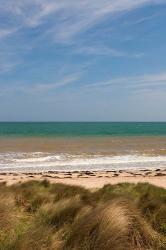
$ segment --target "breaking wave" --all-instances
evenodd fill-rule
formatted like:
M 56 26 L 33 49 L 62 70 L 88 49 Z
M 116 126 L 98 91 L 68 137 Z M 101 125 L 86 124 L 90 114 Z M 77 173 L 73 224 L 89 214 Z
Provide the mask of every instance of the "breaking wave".
M 6 153 L 0 153 L 0 172 L 12 172 L 16 171 L 25 172 L 31 171 L 36 172 L 43 171 L 41 172 L 52 171 L 71 171 L 82 170 L 80 171 L 87 170 L 100 170 L 131 169 L 143 169 L 147 168 L 149 169 L 166 167 L 166 155 L 155 155 L 151 156 L 143 154 L 138 154 L 116 155 L 94 155 L 82 154 L 78 155 L 49 153 L 38 152 L 28 153 L 17 153 L 10 152 Z

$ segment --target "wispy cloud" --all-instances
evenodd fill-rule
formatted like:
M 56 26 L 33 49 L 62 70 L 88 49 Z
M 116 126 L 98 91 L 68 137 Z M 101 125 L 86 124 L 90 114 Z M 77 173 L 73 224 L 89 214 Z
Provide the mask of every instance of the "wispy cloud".
M 131 53 L 111 47 L 107 45 L 103 45 L 101 40 L 98 46 L 93 46 L 93 40 L 89 45 L 88 41 L 82 43 L 78 41 L 77 37 L 85 33 L 88 29 L 92 28 L 109 17 L 109 20 L 121 13 L 125 13 L 147 5 L 160 4 L 166 4 L 166 1 L 156 0 L 100 0 L 76 0 L 60 0 L 62 1 L 54 0 L 0 0 L 0 17 L 2 17 L 3 22 L 0 23 L 0 41 L 2 41 L 6 38 L 12 38 L 12 35 L 17 35 L 14 37 L 18 40 L 19 47 L 27 46 L 27 40 L 24 40 L 24 34 L 26 39 L 28 39 L 28 45 L 33 47 L 40 45 L 40 39 L 45 39 L 50 42 L 50 40 L 61 44 L 71 44 L 76 45 L 72 53 L 76 53 L 89 55 L 104 56 L 117 57 L 140 58 L 144 57 L 144 53 L 140 52 Z M 6 64 L 10 65 L 15 65 L 15 58 L 13 62 L 10 57 L 7 63 L 5 58 L 3 67 L 2 62 L 0 67 L 7 68 Z M 12 53 L 17 53 L 16 57 L 20 60 L 22 60 L 22 55 L 14 48 L 15 40 L 12 44 L 13 49 Z M 36 30 L 35 36 L 28 35 Z M 13 69 L 15 67 L 9 66 L 8 71 Z M 3 50 L 4 43 L 0 49 Z
M 0 39 L 4 38 L 11 35 L 17 31 L 17 28 L 0 28 Z
M 33 96 L 35 95 L 46 94 L 46 92 L 52 93 L 49 91 L 53 91 L 57 89 L 65 86 L 74 84 L 79 78 L 81 73 L 77 72 L 72 74 L 67 75 L 60 79 L 54 82 L 40 83 L 34 83 L 30 82 L 26 83 L 17 83 L 6 86 L 7 85 L 1 86 L 1 94 L 4 93 L 8 94 L 11 93 L 18 93 L 16 92 L 27 94 L 33 94 Z
M 71 38 L 77 34 L 82 32 L 95 25 L 108 15 L 114 16 L 115 14 L 132 10 L 143 6 L 147 4 L 159 4 L 164 3 L 164 1 L 156 0 L 135 0 L 137 1 L 129 0 L 90 0 L 92 1 L 86 0 L 82 1 L 68 0 L 54 1 L 56 0 L 21 0 L 23 1 L 15 0 L 1 0 L 1 5 L 0 12 L 5 12 L 11 15 L 15 28 L 36 27 L 46 22 L 50 19 L 49 25 L 49 29 L 54 35 L 55 39 L 63 41 Z
M 103 45 L 100 41 L 98 46 L 94 45 L 92 41 L 89 45 L 88 41 L 82 43 L 78 41 L 77 36 L 85 33 L 88 29 L 92 28 L 107 18 L 118 17 L 118 14 L 128 12 L 145 5 L 160 4 L 165 4 L 165 1 L 155 0 L 135 0 L 137 1 L 129 0 L 83 0 L 60 0 L 62 1 L 54 0 L 0 0 L 0 14 L 3 18 L 3 23 L 0 24 L 0 41 L 8 37 L 12 38 L 12 35 L 17 33 L 17 40 L 21 48 L 21 39 L 24 35 L 26 31 L 32 30 L 39 30 L 38 35 L 30 38 L 28 45 L 31 46 L 38 46 L 40 43 L 40 39 L 48 39 L 62 44 L 72 44 L 76 45 L 73 51 L 71 48 L 70 53 L 74 53 L 98 56 L 102 56 L 136 58 L 142 58 L 145 54 L 142 52 L 135 52 L 131 53 L 107 45 Z M 4 63 L 4 67 L 1 62 L 1 68 L 7 68 L 6 64 L 11 65 L 15 65 L 15 59 L 13 62 L 10 57 L 7 63 L 5 58 Z M 15 51 L 13 44 L 13 53 L 17 53 L 16 57 L 20 60 L 22 60 L 22 55 Z M 9 66 L 8 71 L 13 69 L 16 67 Z M 23 41 L 24 46 L 27 44 Z
M 108 47 L 104 46 L 92 46 L 94 47 L 86 46 L 81 46 L 80 48 L 76 49 L 75 48 L 75 53 L 85 54 L 90 55 L 104 56 L 113 57 L 121 57 L 142 58 L 144 55 L 144 53 L 130 53 L 123 51 Z
M 117 78 L 113 78 L 102 82 L 92 83 L 85 86 L 84 86 L 86 91 L 100 91 L 104 90 L 104 91 L 109 89 L 110 90 L 114 88 L 126 89 L 134 91 L 143 90 L 151 90 L 152 87 L 159 87 L 164 86 L 162 87 L 166 88 L 166 72 L 161 72 L 163 73 L 154 74 L 150 74 L 138 76 L 133 76 Z
M 21 64 L 21 61 L 17 61 L 13 62 L 5 61 L 1 62 L 0 60 L 0 74 L 1 74 L 11 71 L 19 65 Z
M 72 74 L 67 76 L 60 80 L 55 82 L 55 83 L 38 84 L 32 84 L 30 90 L 30 91 L 43 92 L 57 89 L 58 88 L 71 84 L 75 83 L 79 78 L 79 73 L 74 73 Z

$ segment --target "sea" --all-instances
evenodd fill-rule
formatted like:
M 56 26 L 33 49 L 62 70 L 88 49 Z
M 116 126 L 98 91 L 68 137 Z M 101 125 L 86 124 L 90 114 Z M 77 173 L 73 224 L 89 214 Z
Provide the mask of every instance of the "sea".
M 166 168 L 166 122 L 0 122 L 0 172 L 33 172 L 64 171 L 111 170 L 144 169 L 157 169 Z

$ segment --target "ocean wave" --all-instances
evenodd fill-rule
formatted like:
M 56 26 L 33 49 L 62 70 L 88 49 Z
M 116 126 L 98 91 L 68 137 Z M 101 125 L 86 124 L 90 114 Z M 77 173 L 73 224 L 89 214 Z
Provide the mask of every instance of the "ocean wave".
M 46 171 L 51 170 L 60 171 L 71 170 L 69 171 L 78 170 L 102 170 L 109 169 L 146 168 L 166 167 L 166 155 L 155 155 L 151 156 L 143 154 L 138 154 L 116 155 L 94 155 L 82 154 L 78 155 L 66 154 L 44 153 L 40 152 L 24 153 L 17 153 L 10 152 L 6 153 L 0 153 L 0 171 L 29 171 L 27 170 L 36 171 Z

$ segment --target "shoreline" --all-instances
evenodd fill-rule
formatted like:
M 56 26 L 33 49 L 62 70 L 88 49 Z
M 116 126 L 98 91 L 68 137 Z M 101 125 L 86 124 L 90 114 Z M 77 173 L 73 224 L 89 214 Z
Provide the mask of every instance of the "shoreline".
M 130 183 L 147 182 L 154 185 L 161 187 L 166 188 L 166 168 L 157 169 L 127 170 L 117 170 L 95 171 L 63 171 L 59 172 L 59 171 L 35 172 L 0 172 L 0 183 L 6 183 L 7 185 L 11 185 L 19 183 L 28 182 L 26 181 L 34 180 L 38 181 L 47 180 L 51 183 L 61 183 L 71 185 L 77 185 L 82 186 L 86 188 L 100 188 L 107 184 L 114 184 L 126 182 Z

